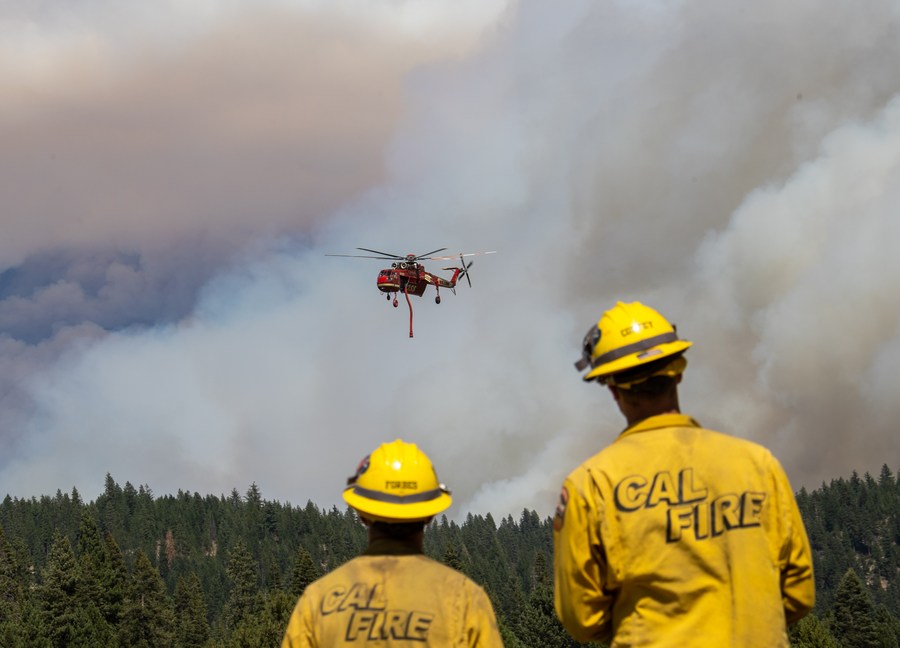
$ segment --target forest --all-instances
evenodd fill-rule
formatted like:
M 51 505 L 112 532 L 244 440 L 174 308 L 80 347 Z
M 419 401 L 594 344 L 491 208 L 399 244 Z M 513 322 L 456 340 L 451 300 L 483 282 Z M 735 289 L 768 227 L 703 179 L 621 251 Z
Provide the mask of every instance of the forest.
M 243 648 L 278 646 L 296 599 L 309 583 L 362 551 L 367 533 L 351 509 L 320 509 L 311 501 L 302 506 L 265 500 L 255 483 L 243 493 L 215 496 L 184 492 L 156 497 L 148 486 L 121 485 L 106 474 L 104 493 L 86 503 L 77 491 L 27 499 L 6 497 L 0 504 L 0 646 L 5 648 L 112 647 Z M 814 553 L 817 600 L 815 611 L 790 629 L 792 647 L 900 647 L 900 475 L 884 464 L 880 474 L 835 479 L 812 492 L 801 489 L 796 495 Z M 428 555 L 465 573 L 484 587 L 494 604 L 506 648 L 555 648 L 581 645 L 566 636 L 553 611 L 551 517 L 524 509 L 518 518 L 469 515 L 460 524 L 443 516 L 428 524 L 424 546 Z

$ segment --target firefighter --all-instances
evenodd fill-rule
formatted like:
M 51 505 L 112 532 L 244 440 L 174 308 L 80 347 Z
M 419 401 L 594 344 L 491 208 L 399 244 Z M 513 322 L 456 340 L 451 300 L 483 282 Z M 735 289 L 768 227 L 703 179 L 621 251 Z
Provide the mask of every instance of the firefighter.
M 361 461 L 354 476 L 349 479 L 342 497 L 357 513 L 368 532 L 368 546 L 363 553 L 308 586 L 296 604 L 282 641 L 282 648 L 330 648 L 347 646 L 481 648 L 503 648 L 492 604 L 483 589 L 463 574 L 425 556 L 423 552 L 424 527 L 433 517 L 451 506 L 451 493 L 439 480 L 429 458 L 415 444 L 397 440 L 381 445 Z
M 687 364 L 684 353 L 693 343 L 678 337 L 674 327 L 657 311 L 639 302 L 616 303 L 584 337 L 582 358 L 575 364 L 585 381 L 595 381 L 607 387 L 628 425 L 612 443 L 570 473 L 563 484 L 554 519 L 555 609 L 565 629 L 578 641 L 606 641 L 613 648 L 624 646 L 766 648 L 788 647 L 787 625 L 800 619 L 814 606 L 815 594 L 809 541 L 789 482 L 777 458 L 759 444 L 703 428 L 695 419 L 680 413 L 677 387 Z

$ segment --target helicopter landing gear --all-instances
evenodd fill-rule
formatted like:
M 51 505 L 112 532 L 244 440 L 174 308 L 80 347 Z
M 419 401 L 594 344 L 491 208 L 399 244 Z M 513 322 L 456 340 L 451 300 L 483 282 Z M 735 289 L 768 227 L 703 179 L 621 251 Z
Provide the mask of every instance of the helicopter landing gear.
M 435 302 L 436 304 L 440 304 L 441 303 L 441 299 L 439 295 L 438 294 L 435 298 Z
M 393 307 L 397 308 L 399 304 L 399 302 L 397 298 L 395 297 L 393 300 Z
M 390 301 L 391 297 L 390 298 L 390 294 L 386 294 L 386 300 Z

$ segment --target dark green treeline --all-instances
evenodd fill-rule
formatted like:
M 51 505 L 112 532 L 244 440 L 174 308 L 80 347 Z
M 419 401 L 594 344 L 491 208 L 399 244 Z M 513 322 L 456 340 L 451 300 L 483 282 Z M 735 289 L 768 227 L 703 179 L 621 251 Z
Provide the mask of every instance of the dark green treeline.
M 309 501 L 304 507 L 265 501 L 255 483 L 245 493 L 219 497 L 185 493 L 156 497 L 148 487 L 119 486 L 108 474 L 104 493 L 86 504 L 77 491 L 28 499 L 5 498 L 0 505 L 0 646 L 7 647 L 244 647 L 277 646 L 293 605 L 307 584 L 360 552 L 365 545 L 365 531 L 350 510 L 321 510 Z M 880 475 L 837 479 L 813 492 L 800 491 L 798 499 L 814 551 L 818 596 L 816 612 L 790 630 L 793 646 L 900 647 L 900 479 L 885 466 Z M 550 518 L 525 510 L 517 519 L 470 515 L 460 524 L 441 517 L 428 527 L 425 553 L 467 574 L 484 586 L 495 606 L 507 648 L 574 646 L 554 617 L 552 598 L 552 528 Z

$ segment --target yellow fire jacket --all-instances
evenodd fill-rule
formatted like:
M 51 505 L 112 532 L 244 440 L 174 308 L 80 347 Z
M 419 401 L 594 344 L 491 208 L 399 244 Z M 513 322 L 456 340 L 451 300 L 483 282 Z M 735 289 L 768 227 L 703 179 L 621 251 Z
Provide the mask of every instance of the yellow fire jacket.
M 397 545 L 388 541 L 375 541 L 365 554 L 351 560 L 307 587 L 294 609 L 282 642 L 282 648 L 324 648 L 377 646 L 381 648 L 503 648 L 492 604 L 483 589 L 461 573 L 418 553 L 397 554 Z
M 805 615 L 814 605 L 815 595 L 810 547 L 791 487 L 781 465 L 766 448 L 751 442 L 702 428 L 692 418 L 679 414 L 664 414 L 647 419 L 623 431 L 616 441 L 573 471 L 564 482 L 554 522 L 555 609 L 564 627 L 578 641 L 609 641 L 611 646 L 774 648 L 789 646 L 785 627 Z

